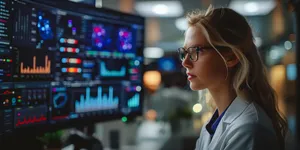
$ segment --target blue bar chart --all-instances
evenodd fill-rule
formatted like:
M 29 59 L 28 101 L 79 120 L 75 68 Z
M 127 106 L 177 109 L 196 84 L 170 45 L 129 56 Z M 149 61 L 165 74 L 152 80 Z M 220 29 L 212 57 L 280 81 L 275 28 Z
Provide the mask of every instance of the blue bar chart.
M 120 70 L 111 70 L 107 69 L 105 62 L 101 62 L 100 65 L 100 72 L 101 76 L 106 77 L 122 77 L 126 76 L 126 67 L 124 66 L 122 66 Z
M 113 109 L 117 109 L 119 104 L 119 97 L 114 94 L 114 89 L 111 85 L 109 88 L 108 86 L 108 94 L 107 94 L 104 92 L 103 87 L 98 87 L 96 96 L 92 96 L 91 93 L 91 88 L 86 88 L 85 93 L 86 94 L 80 94 L 79 98 L 75 103 L 75 109 L 76 113 L 88 112 L 106 110 Z
M 127 105 L 129 108 L 139 107 L 140 103 L 140 97 L 138 93 L 136 94 L 128 100 Z

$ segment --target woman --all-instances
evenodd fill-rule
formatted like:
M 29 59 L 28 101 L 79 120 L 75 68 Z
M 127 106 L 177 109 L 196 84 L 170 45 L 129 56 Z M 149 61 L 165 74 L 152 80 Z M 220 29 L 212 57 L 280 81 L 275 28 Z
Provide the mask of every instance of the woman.
M 265 69 L 257 49 L 253 42 L 253 37 L 251 29 L 245 18 L 236 12 L 228 8 L 215 8 L 209 7 L 207 12 L 195 11 L 187 15 L 189 27 L 185 34 L 185 38 L 184 47 L 178 49 L 182 64 L 186 68 L 191 90 L 199 90 L 208 89 L 217 107 L 217 109 L 208 123 L 203 126 L 198 140 L 196 146 L 196 150 L 267 150 L 284 149 L 284 140 L 287 127 L 286 122 L 278 111 L 275 94 L 268 81 Z

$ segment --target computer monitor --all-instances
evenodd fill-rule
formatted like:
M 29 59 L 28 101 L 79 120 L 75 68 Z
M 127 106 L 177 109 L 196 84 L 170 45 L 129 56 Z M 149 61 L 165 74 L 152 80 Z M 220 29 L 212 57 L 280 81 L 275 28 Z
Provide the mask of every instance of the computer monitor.
M 143 70 L 144 27 L 144 17 L 122 13 L 102 8 L 98 8 L 88 5 L 58 0 L 0 0 L 0 98 L 1 102 L 0 117 L 0 135 L 4 135 L 30 129 L 41 130 L 69 127 L 119 118 L 123 116 L 133 116 L 142 114 L 143 92 L 142 78 Z

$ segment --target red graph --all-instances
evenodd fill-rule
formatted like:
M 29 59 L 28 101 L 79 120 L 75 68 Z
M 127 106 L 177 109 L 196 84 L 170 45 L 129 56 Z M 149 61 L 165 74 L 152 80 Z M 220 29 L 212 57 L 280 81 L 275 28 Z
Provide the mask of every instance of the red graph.
M 7 90 L 2 93 L 0 93 L 0 95 L 3 95 L 14 94 L 14 91 Z
M 36 66 L 36 56 L 33 56 L 33 65 L 32 67 L 26 66 L 28 67 L 24 67 L 24 63 L 22 61 L 21 63 L 20 70 L 21 74 L 50 74 L 51 72 L 51 62 L 52 61 L 48 60 L 48 56 L 45 56 L 45 66 Z
M 23 120 L 18 119 L 16 125 L 16 127 L 24 125 L 32 124 L 42 122 L 47 120 L 47 119 L 43 114 L 39 117 L 34 116 L 32 117 L 27 117 L 29 118 L 24 117 Z

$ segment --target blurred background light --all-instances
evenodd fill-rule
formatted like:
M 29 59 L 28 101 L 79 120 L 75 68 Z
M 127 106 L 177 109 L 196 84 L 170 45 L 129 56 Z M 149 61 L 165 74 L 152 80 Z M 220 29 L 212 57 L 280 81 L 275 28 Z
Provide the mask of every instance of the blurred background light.
M 158 89 L 158 88 L 161 83 L 161 73 L 157 71 L 147 71 L 144 73 L 143 80 L 145 87 L 149 89 L 154 91 Z
M 278 50 L 277 49 L 273 49 L 270 51 L 270 55 L 271 59 L 278 59 L 280 56 L 280 54 Z
M 286 72 L 287 80 L 291 80 L 290 81 L 296 80 L 297 76 L 297 68 L 296 64 L 288 64 L 286 67 Z
M 151 109 L 147 111 L 145 115 L 146 115 L 146 119 L 148 120 L 152 120 L 152 121 L 156 119 L 157 115 L 157 112 L 155 110 Z
M 182 17 L 183 18 L 179 18 L 175 20 L 175 24 L 176 28 L 182 31 L 183 31 L 187 30 L 188 26 L 188 24 L 186 18 Z
M 182 5 L 180 1 L 175 1 L 176 0 L 172 1 L 137 1 L 135 7 L 136 11 L 141 15 L 147 17 L 178 17 L 183 15 L 183 9 Z
M 178 69 L 174 58 L 168 57 L 163 57 L 165 58 L 160 58 L 158 61 L 158 70 L 162 72 L 169 72 L 176 71 Z
M 153 12 L 159 15 L 163 15 L 167 14 L 169 10 L 168 8 L 169 7 L 163 4 L 158 4 L 154 6 L 153 5 L 152 10 Z
M 286 50 L 288 50 L 292 49 L 292 43 L 289 41 L 285 41 L 284 46 Z
M 262 15 L 266 15 L 268 14 L 274 9 L 276 4 L 274 0 L 252 0 L 248 1 L 244 0 L 234 0 L 230 2 L 229 7 L 233 9 L 241 14 L 245 16 L 251 16 Z
M 254 2 L 248 2 L 244 4 L 244 8 L 246 12 L 250 13 L 254 13 L 258 11 L 259 9 L 258 3 Z
M 164 50 L 158 47 L 146 47 L 144 50 L 144 56 L 147 58 L 160 58 L 164 56 Z
M 274 45 L 269 48 L 268 53 L 266 56 L 266 64 L 269 65 L 275 65 L 281 63 L 283 58 L 286 54 L 288 51 L 284 48 L 284 44 L 279 44 L 281 45 Z
M 193 106 L 193 111 L 196 113 L 200 113 L 201 112 L 203 107 L 202 106 L 200 103 L 198 103 Z
M 255 37 L 254 40 L 254 44 L 258 47 L 260 47 L 261 46 L 263 42 L 261 38 L 259 37 Z

